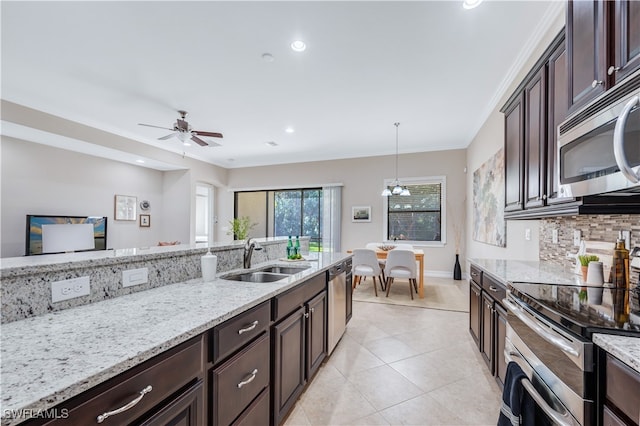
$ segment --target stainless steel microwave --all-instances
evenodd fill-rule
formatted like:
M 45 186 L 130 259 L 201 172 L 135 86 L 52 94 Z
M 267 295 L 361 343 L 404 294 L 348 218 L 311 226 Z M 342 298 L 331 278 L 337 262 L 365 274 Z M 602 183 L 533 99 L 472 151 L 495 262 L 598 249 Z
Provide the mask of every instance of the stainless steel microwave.
M 640 70 L 600 96 L 559 125 L 558 153 L 560 196 L 571 197 L 615 193 L 629 193 L 640 194 Z

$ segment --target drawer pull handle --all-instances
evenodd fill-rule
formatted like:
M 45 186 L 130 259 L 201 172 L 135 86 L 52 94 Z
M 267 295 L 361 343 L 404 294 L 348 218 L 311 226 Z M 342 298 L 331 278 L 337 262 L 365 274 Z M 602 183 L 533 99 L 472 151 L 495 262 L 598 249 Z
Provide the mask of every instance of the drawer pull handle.
M 498 288 L 497 288 L 494 286 L 490 285 L 489 287 L 490 291 L 494 292 L 498 292 Z
M 260 321 L 256 320 L 252 322 L 248 327 L 238 330 L 238 334 L 240 335 L 244 333 L 252 330 L 256 328 L 259 322 Z
M 244 380 L 237 384 L 237 387 L 240 388 L 252 382 L 255 378 L 258 372 L 258 370 L 256 369 L 254 369 L 246 380 Z
M 139 396 L 125 405 L 119 408 L 112 411 L 109 411 L 97 416 L 97 423 L 101 423 L 105 421 L 108 417 L 119 414 L 128 410 L 132 408 L 139 403 L 146 394 L 152 391 L 152 386 L 148 385 L 143 389 L 139 392 Z

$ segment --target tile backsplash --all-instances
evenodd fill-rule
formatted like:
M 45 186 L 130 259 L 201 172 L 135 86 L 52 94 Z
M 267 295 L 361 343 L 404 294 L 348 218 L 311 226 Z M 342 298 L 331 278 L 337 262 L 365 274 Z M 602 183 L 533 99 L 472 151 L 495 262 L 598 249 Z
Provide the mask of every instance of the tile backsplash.
M 571 216 L 541 219 L 540 224 L 540 237 L 539 246 L 540 260 L 549 262 L 568 267 L 574 264 L 575 260 L 565 257 L 567 253 L 576 254 L 579 248 L 573 245 L 574 230 L 581 230 L 583 240 L 610 242 L 612 249 L 620 231 L 630 231 L 630 250 L 636 246 L 640 246 L 640 215 L 625 214 L 627 215 L 597 215 Z M 630 275 L 631 288 L 638 285 L 640 278 L 640 269 L 631 268 Z M 558 230 L 558 243 L 553 242 L 553 230 Z M 636 298 L 634 305 L 639 303 Z

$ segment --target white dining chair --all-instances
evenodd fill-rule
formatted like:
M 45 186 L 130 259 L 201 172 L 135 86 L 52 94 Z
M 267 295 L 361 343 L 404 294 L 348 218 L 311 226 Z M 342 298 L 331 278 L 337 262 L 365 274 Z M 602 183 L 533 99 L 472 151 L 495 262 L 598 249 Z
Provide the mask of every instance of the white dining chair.
M 366 244 L 365 248 L 370 249 L 375 251 L 380 250 L 380 246 L 384 245 L 384 243 L 380 242 L 372 242 Z M 386 279 L 384 270 L 386 262 L 386 259 L 378 259 L 378 262 L 382 272 L 383 283 L 386 283 Z M 386 289 L 386 284 L 385 287 Z
M 413 301 L 413 290 L 417 290 L 417 272 L 415 254 L 413 250 L 394 249 L 389 251 L 385 268 L 386 272 L 386 297 L 389 297 L 390 288 L 393 283 L 395 278 L 408 279 L 411 298 Z
M 376 254 L 374 250 L 364 248 L 366 249 L 357 249 L 353 250 L 353 260 L 352 273 L 354 277 L 353 289 L 362 278 L 363 277 L 372 277 L 373 285 L 376 298 L 377 296 L 377 292 L 376 279 L 377 277 L 384 292 L 385 286 L 381 275 L 383 270 L 380 268 Z

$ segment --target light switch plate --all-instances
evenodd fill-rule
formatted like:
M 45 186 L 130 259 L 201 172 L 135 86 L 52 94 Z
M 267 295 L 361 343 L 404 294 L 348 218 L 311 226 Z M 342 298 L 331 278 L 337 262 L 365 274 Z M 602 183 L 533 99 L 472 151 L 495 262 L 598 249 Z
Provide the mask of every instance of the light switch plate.
M 91 294 L 90 293 L 90 279 L 88 275 L 81 277 L 53 282 L 51 283 L 52 303 L 56 303 L 62 301 Z
M 148 282 L 148 268 L 143 268 L 128 270 L 123 271 L 122 276 L 122 287 L 128 287 L 143 284 Z
M 554 244 L 558 244 L 558 231 L 557 229 L 553 229 L 552 232 L 552 243 Z
M 573 244 L 574 246 L 578 247 L 580 246 L 581 238 L 581 231 L 579 230 L 574 230 L 573 237 Z
M 531 239 L 531 230 L 530 228 L 526 228 L 525 231 L 525 240 L 530 241 Z

